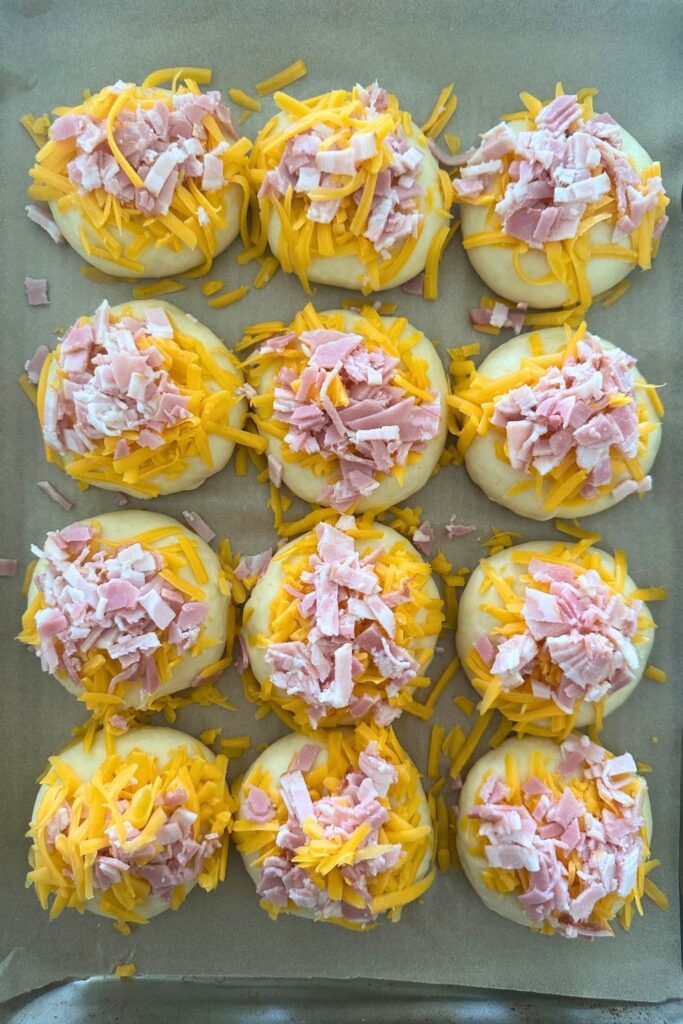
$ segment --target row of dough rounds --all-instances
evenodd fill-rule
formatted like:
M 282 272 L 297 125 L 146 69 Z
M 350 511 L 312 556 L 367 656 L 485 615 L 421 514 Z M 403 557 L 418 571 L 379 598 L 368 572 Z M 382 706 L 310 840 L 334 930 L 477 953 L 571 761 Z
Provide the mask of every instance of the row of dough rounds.
M 79 743 L 52 759 L 34 810 L 31 878 L 43 903 L 96 909 L 127 925 L 179 903 L 196 881 L 210 890 L 224 877 L 227 835 L 232 830 L 266 908 L 272 915 L 289 910 L 363 929 L 385 912 L 396 920 L 403 905 L 425 893 L 433 877 L 434 836 L 419 775 L 389 729 L 428 667 L 442 624 L 441 603 L 427 564 L 404 537 L 345 515 L 284 547 L 261 570 L 245 612 L 244 645 L 263 696 L 289 715 L 297 732 L 268 748 L 245 775 L 236 805 L 224 786 L 225 758 L 216 763 L 204 745 L 165 728 L 128 729 L 125 707 L 153 707 L 160 697 L 215 676 L 222 667 L 230 587 L 211 548 L 171 519 L 152 513 L 120 512 L 77 523 L 47 537 L 34 573 L 21 640 L 35 647 L 43 665 L 75 695 L 120 697 L 115 714 L 88 753 Z M 472 790 L 469 775 L 461 807 L 460 854 L 472 883 L 514 918 L 527 874 L 509 875 L 547 855 L 554 819 L 571 829 L 575 867 L 593 851 L 583 832 L 607 808 L 621 807 L 630 861 L 605 832 L 601 849 L 615 865 L 596 913 L 581 914 L 580 884 L 568 886 L 565 901 L 523 922 L 566 934 L 605 933 L 609 919 L 632 898 L 636 883 L 623 892 L 633 863 L 647 862 L 650 827 L 644 786 L 630 760 L 616 759 L 614 772 L 602 763 L 612 756 L 591 744 L 574 765 L 583 737 L 567 737 L 561 750 L 573 765 L 565 774 L 557 768 L 559 746 L 543 740 L 513 741 L 482 759 L 502 781 Z M 483 636 L 499 658 L 505 654 L 496 608 L 518 616 L 538 647 L 520 661 L 509 692 L 541 682 L 549 693 L 560 665 L 567 685 L 576 682 L 575 665 L 543 650 L 538 625 L 552 641 L 566 640 L 574 653 L 599 643 L 610 646 L 614 679 L 602 675 L 582 697 L 569 687 L 570 709 L 548 703 L 550 722 L 562 712 L 566 726 L 587 724 L 599 698 L 606 715 L 630 693 L 640 678 L 652 641 L 653 625 L 633 583 L 611 557 L 593 548 L 537 543 L 488 558 L 475 572 L 462 599 L 457 644 L 474 686 L 490 685 Z M 471 833 L 484 804 L 484 822 L 495 822 L 524 804 L 527 828 L 518 851 L 499 854 L 500 836 L 484 828 L 479 838 Z M 535 580 L 534 596 L 546 604 L 532 613 L 529 581 L 540 569 L 552 574 Z M 538 797 L 546 795 L 537 837 L 531 833 Z M 550 867 L 565 877 L 568 864 L 553 857 Z M 496 593 L 481 604 L 487 578 Z M 519 772 L 509 767 L 509 751 L 519 756 Z M 607 612 L 604 630 L 594 624 L 600 610 Z M 573 792 L 554 816 L 565 787 Z M 520 785 L 527 777 L 536 779 L 527 793 Z M 616 786 L 625 802 L 615 802 L 610 787 Z M 356 722 L 353 733 L 334 727 Z M 133 750 L 149 753 L 143 765 Z M 515 718 L 503 700 L 500 711 Z
M 390 730 L 330 731 L 323 740 L 293 733 L 267 747 L 246 772 L 233 798 L 225 782 L 226 760 L 189 735 L 167 728 L 146 726 L 120 736 L 108 750 L 101 732 L 88 751 L 78 742 L 51 759 L 36 798 L 29 833 L 32 840 L 30 879 L 44 908 L 51 904 L 53 916 L 68 906 L 112 918 L 123 931 L 170 908 L 177 910 L 196 883 L 209 892 L 225 877 L 229 836 L 234 838 L 265 910 L 274 918 L 286 912 L 363 931 L 383 916 L 399 921 L 403 907 L 424 895 L 434 879 L 434 831 L 419 774 Z M 547 740 L 510 740 L 484 756 L 471 768 L 461 794 L 457 842 L 466 877 L 487 907 L 506 918 L 546 934 L 597 936 L 612 934 L 610 920 L 642 895 L 642 875 L 647 868 L 652 821 L 646 783 L 628 754 L 618 757 L 574 734 L 560 746 Z
M 160 277 L 205 267 L 241 233 L 246 248 L 257 258 L 269 247 L 285 271 L 296 273 L 307 291 L 311 281 L 370 292 L 399 285 L 427 271 L 426 297 L 436 297 L 432 279 L 448 237 L 454 201 L 460 202 L 464 245 L 474 268 L 495 292 L 515 302 L 545 308 L 582 304 L 621 281 L 636 264 L 648 270 L 666 220 L 661 171 L 641 145 L 607 114 L 594 114 L 592 90 L 543 102 L 523 93 L 525 108 L 482 135 L 479 145 L 454 158 L 441 152 L 388 92 L 377 85 L 334 90 L 304 101 L 276 92 L 277 114 L 265 124 L 254 143 L 239 135 L 231 113 L 217 90 L 201 93 L 197 82 L 178 68 L 171 90 L 162 85 L 169 72 L 151 74 L 140 87 L 125 82 L 105 87 L 76 107 L 62 107 L 32 171 L 31 198 L 48 202 L 59 230 L 74 249 L 97 268 L 119 276 Z M 256 201 L 258 217 L 250 228 L 247 211 Z M 439 168 L 435 152 L 456 175 Z
M 381 316 L 373 309 L 317 311 L 309 305 L 287 325 L 254 325 L 244 340 L 251 347 L 242 364 L 207 327 L 168 302 L 130 302 L 114 308 L 103 302 L 93 315 L 80 317 L 50 354 L 44 345 L 27 367 L 37 387 L 38 414 L 47 456 L 75 481 L 144 498 L 196 488 L 227 464 L 238 442 L 267 453 L 270 478 L 306 501 L 358 512 L 386 509 L 418 492 L 438 468 L 446 440 L 449 411 L 455 416 L 456 442 L 470 476 L 492 500 L 528 518 L 581 517 L 605 510 L 630 494 L 651 488 L 650 472 L 661 442 L 661 406 L 656 391 L 635 368 L 635 360 L 621 349 L 581 328 L 552 328 L 519 336 L 495 348 L 475 370 L 471 361 L 454 359 L 453 364 L 472 367 L 463 377 L 456 372 L 453 395 L 433 342 L 404 318 Z M 244 430 L 249 414 L 260 434 Z

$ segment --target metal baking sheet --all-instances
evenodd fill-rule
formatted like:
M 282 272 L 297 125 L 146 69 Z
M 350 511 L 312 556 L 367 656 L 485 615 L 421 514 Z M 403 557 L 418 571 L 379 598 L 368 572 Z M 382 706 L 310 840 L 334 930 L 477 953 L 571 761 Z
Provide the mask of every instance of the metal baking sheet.
M 513 4 L 500 0 L 424 0 L 410 4 L 324 1 L 235 3 L 218 0 L 82 3 L 71 0 L 6 0 L 0 11 L 3 48 L 0 80 L 2 229 L 5 243 L 0 270 L 2 387 L 0 409 L 2 504 L 0 555 L 29 560 L 29 544 L 73 519 L 113 509 L 112 496 L 93 489 L 80 495 L 43 459 L 34 412 L 15 384 L 27 357 L 106 296 L 113 304 L 130 297 L 130 285 L 98 286 L 80 275 L 81 260 L 28 223 L 23 210 L 33 147 L 17 120 L 27 109 L 38 115 L 115 79 L 140 80 L 153 68 L 183 64 L 211 66 L 216 86 L 252 89 L 255 81 L 304 56 L 310 74 L 291 89 L 299 97 L 378 78 L 422 121 L 441 87 L 454 79 L 461 103 L 451 127 L 467 144 L 516 104 L 519 90 L 550 95 L 558 78 L 570 89 L 597 84 L 600 102 L 663 163 L 673 216 L 652 273 L 632 275 L 632 288 L 613 308 L 592 310 L 589 327 L 637 355 L 649 380 L 667 383 L 668 412 L 653 494 L 642 504 L 633 499 L 591 520 L 603 535 L 603 546 L 627 548 L 632 574 L 642 585 L 665 584 L 672 597 L 655 608 L 659 629 L 652 660 L 669 671 L 671 682 L 663 687 L 646 681 L 606 723 L 604 742 L 652 764 L 653 850 L 663 863 L 655 878 L 671 898 L 667 915 L 651 907 L 629 934 L 592 944 L 540 938 L 485 911 L 460 872 L 440 876 L 424 900 L 406 910 L 401 923 L 360 935 L 292 918 L 269 922 L 233 850 L 226 882 L 214 894 L 193 893 L 179 914 L 165 914 L 125 939 L 100 918 L 67 913 L 51 925 L 31 892 L 23 888 L 27 848 L 24 833 L 34 797 L 35 777 L 84 713 L 14 640 L 22 608 L 20 579 L 1 581 L 2 694 L 0 745 L 3 771 L 2 888 L 0 895 L 0 999 L 9 1000 L 67 980 L 105 978 L 119 961 L 135 961 L 141 978 L 167 978 L 169 983 L 139 981 L 125 987 L 142 1000 L 174 1002 L 178 977 L 197 979 L 197 992 L 221 993 L 238 1005 L 262 978 L 282 979 L 283 988 L 264 986 L 264 998 L 295 1016 L 300 991 L 325 1001 L 338 979 L 368 979 L 345 988 L 354 1007 L 371 991 L 406 1000 L 405 1017 L 420 1020 L 422 983 L 435 995 L 444 1019 L 454 1019 L 459 996 L 479 1020 L 485 1007 L 512 1007 L 513 993 L 535 992 L 621 1004 L 662 1003 L 683 997 L 677 879 L 681 708 L 675 658 L 680 586 L 679 540 L 681 413 L 676 391 L 681 375 L 681 195 L 683 83 L 678 73 L 683 45 L 683 6 L 674 0 Z M 437 527 L 439 546 L 458 564 L 475 564 L 491 525 L 522 530 L 527 540 L 553 537 L 553 526 L 528 523 L 487 502 L 461 469 L 447 468 L 413 500 Z M 172 515 L 193 507 L 242 553 L 260 551 L 275 541 L 265 492 L 253 477 L 239 481 L 230 467 L 192 494 L 159 499 L 153 508 Z M 427 303 L 399 292 L 386 297 L 442 347 L 476 340 L 466 314 L 484 292 L 456 239 L 442 264 L 439 302 Z M 306 301 L 295 279 L 282 275 L 227 310 L 210 310 L 195 281 L 173 298 L 233 345 L 248 322 L 289 317 Z M 180 713 L 177 725 L 191 732 L 222 724 L 225 736 L 250 731 L 254 744 L 281 736 L 284 727 L 272 716 L 255 723 L 235 673 L 227 672 L 221 684 L 239 711 L 190 708 Z M 32 1019 L 81 1019 L 120 990 L 93 979 L 42 996 Z M 424 766 L 429 728 L 417 720 L 400 720 L 397 732 L 418 765 Z M 254 267 L 238 268 L 233 248 L 218 259 L 214 272 L 233 286 L 254 279 Z M 26 274 L 49 280 L 51 305 L 28 309 L 22 293 Z M 64 513 L 37 490 L 35 481 L 46 478 L 77 500 L 73 513 Z M 438 719 L 449 725 L 458 717 L 449 696 L 472 692 L 460 675 L 438 705 Z M 468 538 L 448 543 L 442 529 L 452 513 L 480 528 Z M 336 307 L 344 293 L 320 287 L 314 300 L 320 309 Z M 274 107 L 268 101 L 244 128 L 252 136 Z M 445 634 L 442 664 L 451 656 L 452 636 Z M 576 1003 L 576 1012 L 593 1021 L 589 1004 Z M 233 776 L 245 768 L 249 755 L 230 765 Z M 60 1001 L 72 1007 L 72 1017 L 58 1016 Z M 122 989 L 115 1006 L 132 1005 Z M 481 336 L 484 353 L 497 341 Z

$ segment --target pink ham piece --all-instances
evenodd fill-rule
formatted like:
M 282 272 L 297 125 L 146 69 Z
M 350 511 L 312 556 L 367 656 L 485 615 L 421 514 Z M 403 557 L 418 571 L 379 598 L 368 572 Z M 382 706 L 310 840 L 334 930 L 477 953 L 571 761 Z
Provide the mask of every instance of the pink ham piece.
M 269 903 L 281 908 L 291 905 L 313 911 L 316 917 L 325 918 L 337 917 L 356 922 L 371 922 L 377 918 L 368 908 L 371 899 L 367 886 L 367 880 L 395 867 L 401 857 L 400 844 L 386 844 L 381 852 L 340 868 L 344 883 L 365 903 L 362 909 L 345 902 L 331 900 L 327 891 L 318 888 L 306 871 L 295 863 L 296 852 L 308 842 L 300 824 L 311 817 L 322 830 L 324 839 L 347 841 L 361 825 L 369 825 L 369 831 L 358 848 L 375 847 L 380 841 L 378 832 L 389 816 L 387 795 L 398 779 L 397 769 L 380 755 L 374 740 L 360 753 L 358 771 L 349 771 L 341 781 L 338 792 L 313 800 L 300 769 L 291 770 L 281 776 L 278 785 L 288 813 L 287 821 L 277 833 L 277 853 L 266 858 L 261 869 L 257 889 L 259 895 Z M 253 818 L 252 795 L 257 787 L 251 787 L 241 812 L 247 820 L 270 820 Z M 265 805 L 264 796 L 272 808 L 268 795 L 259 790 L 257 799 Z M 303 747 L 295 760 L 305 755 Z M 312 744 L 316 757 L 319 748 Z
M 243 556 L 239 561 L 235 570 L 235 576 L 242 581 L 251 577 L 261 578 L 264 574 L 272 558 L 272 549 L 268 549 L 262 553 L 250 556 Z
M 528 571 L 533 582 L 549 584 L 549 593 L 531 585 L 526 586 L 522 614 L 526 627 L 525 631 L 506 640 L 482 635 L 473 645 L 498 678 L 503 689 L 509 691 L 530 679 L 535 696 L 552 699 L 563 712 L 571 714 L 577 701 L 595 702 L 631 683 L 640 667 L 634 642 L 642 601 L 626 602 L 622 595 L 613 593 L 593 569 L 575 575 L 570 567 L 532 559 Z M 547 688 L 538 677 L 539 658 L 548 659 L 561 670 L 559 685 Z
M 506 431 L 510 465 L 526 474 L 533 469 L 543 477 L 560 465 L 570 452 L 574 453 L 577 466 L 589 472 L 581 493 L 587 499 L 593 498 L 612 483 L 611 456 L 629 459 L 637 457 L 639 438 L 634 379 L 635 359 L 619 349 L 605 349 L 598 338 L 587 332 L 577 345 L 577 356 L 566 359 L 562 366 L 549 369 L 533 387 L 522 385 L 497 398 L 491 420 L 493 425 Z M 614 400 L 631 399 L 627 404 L 613 405 Z
M 38 481 L 37 485 L 50 499 L 60 506 L 64 511 L 68 511 L 73 507 L 73 503 L 67 499 L 56 490 L 53 485 L 46 481 Z
M 419 667 L 412 655 L 392 639 L 395 633 L 395 618 L 392 605 L 404 601 L 403 594 L 392 595 L 391 605 L 382 591 L 380 580 L 373 566 L 380 552 L 374 552 L 361 562 L 351 537 L 338 527 L 353 528 L 353 517 L 341 517 L 336 527 L 323 522 L 316 528 L 317 552 L 309 557 L 309 570 L 301 574 L 302 585 L 312 588 L 295 599 L 310 628 L 306 641 L 291 641 L 269 645 L 265 653 L 273 685 L 304 700 L 313 729 L 332 710 L 348 709 L 356 718 L 371 710 L 376 723 L 386 724 L 401 711 L 386 701 L 374 700 L 364 703 L 354 691 L 354 681 L 363 668 L 357 653 L 364 651 L 368 653 L 376 669 L 385 680 L 387 698 L 393 698 L 418 675 Z
M 48 233 L 54 242 L 58 244 L 65 240 L 57 224 L 53 219 L 48 212 L 32 204 L 28 204 L 25 208 L 28 218 Z
M 51 126 L 50 135 L 53 140 L 73 139 L 77 153 L 66 167 L 69 179 L 82 194 L 102 188 L 124 205 L 132 206 L 149 216 L 167 215 L 177 185 L 181 181 L 191 180 L 204 190 L 221 189 L 225 184 L 222 154 L 230 148 L 225 141 L 211 150 L 204 122 L 211 115 L 233 140 L 238 137 L 231 113 L 224 105 L 219 91 L 211 91 L 202 95 L 174 94 L 170 108 L 160 99 L 150 107 L 140 105 L 134 110 L 122 110 L 115 125 L 114 136 L 118 147 L 142 180 L 143 186 L 136 189 L 112 154 L 107 138 L 105 122 L 85 115 L 67 114 L 57 118 Z
M 65 673 L 80 686 L 82 665 L 100 650 L 119 664 L 121 670 L 112 682 L 140 682 L 144 692 L 151 693 L 161 685 L 155 663 L 155 653 L 165 640 L 174 645 L 179 654 L 190 650 L 199 637 L 209 607 L 203 602 L 189 602 L 159 575 L 165 564 L 163 556 L 136 543 L 110 549 L 94 550 L 93 543 L 98 535 L 97 528 L 75 523 L 60 532 L 48 533 L 43 549 L 32 547 L 34 554 L 46 560 L 46 567 L 35 580 L 43 605 L 36 614 L 39 642 L 36 651 L 44 671 Z
M 525 867 L 528 879 L 518 900 L 534 925 L 549 924 L 555 932 L 569 938 L 608 936 L 613 933 L 592 917 L 597 902 L 610 894 L 628 896 L 636 885 L 638 866 L 646 853 L 643 839 L 642 788 L 637 800 L 624 803 L 624 788 L 632 783 L 637 768 L 630 754 L 615 759 L 605 750 L 584 736 L 570 736 L 562 745 L 563 760 L 556 770 L 564 786 L 559 798 L 553 797 L 550 791 L 539 779 L 532 777 L 522 783 L 523 804 L 509 804 L 510 790 L 494 773 L 488 776 L 478 794 L 479 801 L 468 814 L 478 820 L 480 835 L 486 840 L 485 855 L 489 866 L 513 870 Z M 603 802 L 598 816 L 587 813 L 584 805 L 569 788 L 569 776 L 587 780 L 598 778 L 598 789 Z M 567 885 L 566 870 L 560 856 L 563 851 L 575 851 L 581 862 L 575 876 L 580 888 L 578 895 L 572 896 Z M 537 798 L 534 807 L 527 801 Z
M 575 95 L 557 97 L 538 112 L 534 130 L 515 133 L 508 124 L 501 123 L 485 134 L 478 148 L 467 153 L 461 164 L 461 178 L 454 181 L 455 192 L 464 200 L 478 197 L 487 190 L 503 167 L 500 157 L 508 158 L 509 184 L 495 208 L 504 232 L 541 250 L 547 242 L 575 238 L 588 206 L 611 192 L 617 201 L 617 214 L 612 241 L 618 242 L 637 230 L 645 215 L 656 207 L 663 190 L 661 178 L 654 176 L 643 182 L 626 158 L 621 131 L 608 114 L 598 115 L 585 122 Z M 667 221 L 662 216 L 657 225 L 660 235 Z M 472 314 L 483 315 L 489 311 L 477 310 Z
M 12 577 L 16 575 L 18 564 L 16 559 L 0 558 L 0 577 Z
M 516 336 L 520 333 L 525 323 L 525 315 L 523 311 L 518 312 L 501 302 L 496 301 L 491 309 L 485 308 L 477 308 L 470 310 L 469 314 L 471 323 L 476 326 L 491 326 L 501 328 L 512 328 Z
M 46 279 L 37 279 L 26 276 L 24 284 L 25 292 L 28 304 L 30 306 L 42 305 L 49 304 L 48 285 Z
M 29 381 L 34 384 L 38 384 L 42 368 L 49 354 L 49 350 L 46 345 L 41 345 L 37 350 L 34 356 L 25 363 L 25 368 Z
M 164 445 L 164 432 L 191 416 L 187 409 L 189 397 L 182 394 L 162 365 L 162 356 L 153 343 L 154 337 L 173 338 L 173 328 L 163 308 L 148 308 L 145 323 L 126 317 L 112 323 L 108 304 L 105 300 L 96 311 L 90 323 L 72 326 L 65 334 L 57 350 L 57 365 L 60 377 L 60 390 L 48 389 L 43 410 L 43 433 L 46 443 L 61 455 L 79 455 L 91 450 L 105 438 L 133 432 L 138 440 L 120 441 L 114 452 L 115 461 L 141 447 L 158 448 Z
M 454 521 L 456 517 L 452 516 L 448 524 L 446 524 L 445 529 L 446 534 L 449 539 L 456 539 L 476 531 L 477 527 L 473 524 L 460 524 Z
M 290 187 L 306 200 L 306 215 L 309 220 L 321 223 L 331 223 L 339 208 L 341 200 L 315 198 L 318 188 L 338 188 L 348 182 L 377 152 L 377 139 L 374 132 L 361 128 L 351 135 L 347 147 L 321 149 L 320 142 L 329 132 L 325 125 L 315 125 L 288 139 L 278 165 L 266 173 L 258 194 L 259 199 L 282 198 Z M 378 174 L 364 237 L 371 241 L 376 251 L 387 257 L 398 244 L 410 237 L 418 237 L 424 219 L 418 202 L 425 192 L 418 180 L 423 153 L 409 141 L 400 127 L 384 138 L 384 145 L 391 154 L 391 164 Z M 356 119 L 371 120 L 380 108 L 373 105 L 373 93 L 356 86 L 360 101 Z M 362 185 L 352 195 L 356 207 L 360 204 L 363 193 Z M 378 87 L 377 95 L 382 97 L 386 109 L 386 93 Z
M 204 542 L 208 544 L 216 537 L 216 533 L 209 526 L 203 518 L 198 513 L 191 511 L 183 511 L 183 516 L 187 524 Z
M 404 466 L 410 454 L 421 451 L 438 433 L 442 410 L 440 396 L 434 392 L 432 401 L 419 403 L 401 388 L 391 383 L 399 364 L 379 347 L 370 350 L 361 335 L 324 329 L 303 332 L 298 340 L 295 335 L 277 336 L 266 341 L 260 351 L 264 354 L 280 350 L 283 336 L 288 346 L 297 341 L 308 360 L 300 374 L 284 362 L 275 381 L 274 417 L 289 426 L 284 442 L 293 451 L 319 455 L 328 462 L 338 461 L 339 479 L 325 486 L 319 498 L 341 511 L 349 509 L 362 497 L 372 494 L 381 480 L 397 466 Z M 335 378 L 339 379 L 348 397 L 348 404 L 336 408 L 329 395 L 329 388 Z
M 246 801 L 244 801 L 241 809 L 243 817 L 252 822 L 260 823 L 264 823 L 272 820 L 275 815 L 275 809 L 267 793 L 259 787 L 252 785 L 249 789 Z

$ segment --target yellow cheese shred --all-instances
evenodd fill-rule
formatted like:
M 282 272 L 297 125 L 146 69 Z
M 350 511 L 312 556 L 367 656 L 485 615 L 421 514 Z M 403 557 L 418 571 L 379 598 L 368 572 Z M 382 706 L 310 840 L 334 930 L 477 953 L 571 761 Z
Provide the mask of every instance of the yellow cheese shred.
M 255 85 L 256 92 L 261 96 L 285 88 L 308 74 L 308 69 L 303 59 L 298 59 L 290 65 L 268 78 L 262 80 Z

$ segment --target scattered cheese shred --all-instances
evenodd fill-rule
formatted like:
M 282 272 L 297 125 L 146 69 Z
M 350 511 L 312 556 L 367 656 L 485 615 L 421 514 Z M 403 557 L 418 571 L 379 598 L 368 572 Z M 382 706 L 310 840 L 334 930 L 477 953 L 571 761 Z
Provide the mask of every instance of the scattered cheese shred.
M 298 59 L 290 65 L 268 78 L 262 80 L 255 85 L 256 92 L 261 96 L 285 88 L 301 78 L 306 76 L 308 72 L 307 67 L 303 59 Z
M 214 308 L 224 308 L 233 304 L 240 300 L 248 293 L 249 289 L 247 285 L 242 285 L 237 288 L 218 297 L 209 299 L 208 304 Z
M 662 669 L 650 664 L 648 664 L 645 669 L 644 673 L 646 677 L 660 683 L 665 683 L 668 679 L 667 673 Z
M 177 292 L 185 289 L 185 285 L 181 282 L 169 278 L 149 284 L 137 286 L 132 289 L 133 296 L 137 299 L 143 299 L 157 297 Z
M 116 965 L 114 972 L 115 977 L 120 979 L 132 977 L 136 974 L 137 970 L 136 965 L 131 962 L 123 962 Z

